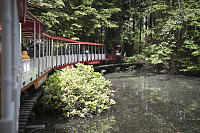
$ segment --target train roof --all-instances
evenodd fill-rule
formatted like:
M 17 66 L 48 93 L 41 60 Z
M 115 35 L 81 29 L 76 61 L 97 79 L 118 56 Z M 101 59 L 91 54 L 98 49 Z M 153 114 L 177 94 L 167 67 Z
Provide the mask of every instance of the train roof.
M 70 39 L 60 37 L 52 36 L 51 37 L 51 38 L 56 39 L 63 41 L 76 43 L 77 41 Z
M 101 46 L 105 46 L 107 45 L 98 43 L 86 42 L 81 42 L 80 41 L 76 42 L 79 44 L 83 44 L 94 45 Z
M 86 44 L 90 45 L 103 46 L 107 46 L 104 44 L 97 43 L 87 42 L 75 41 L 75 40 L 63 38 L 61 37 L 51 36 L 47 34 L 43 33 L 44 36 L 54 39 L 63 41 L 67 42 L 64 44 L 70 44 L 68 45 L 73 44 Z
M 27 10 L 26 13 L 25 19 L 24 23 L 21 24 L 23 36 L 25 37 L 29 37 L 33 36 L 34 28 L 34 23 L 35 21 L 35 26 L 37 27 L 35 27 L 37 35 L 38 34 L 40 29 L 40 33 L 43 33 L 43 23 L 35 16 Z
M 27 5 L 27 0 L 17 0 L 18 12 L 19 17 L 19 21 L 22 23 L 25 23 L 26 19 L 26 15 L 27 9 L 26 11 Z

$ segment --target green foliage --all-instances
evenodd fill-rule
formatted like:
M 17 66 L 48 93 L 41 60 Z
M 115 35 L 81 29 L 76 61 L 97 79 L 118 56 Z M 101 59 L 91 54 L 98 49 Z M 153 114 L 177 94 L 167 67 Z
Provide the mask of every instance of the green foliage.
M 73 116 L 77 116 L 84 117 L 93 114 L 100 113 L 105 110 L 109 109 L 112 104 L 115 104 L 115 101 L 110 97 L 114 97 L 113 92 L 110 88 L 111 86 L 111 82 L 107 80 L 99 73 L 94 71 L 93 67 L 88 65 L 87 66 L 82 64 L 76 64 L 77 68 L 73 67 L 71 68 L 67 67 L 66 69 L 62 69 L 61 71 L 58 71 L 51 76 L 49 78 L 47 81 L 45 87 L 44 85 L 45 93 L 43 100 L 44 104 L 49 107 L 58 108 L 62 108 L 64 112 L 64 114 L 68 117 Z
M 140 56 L 149 61 L 153 64 L 165 63 L 172 64 L 169 66 L 172 70 L 174 67 L 182 69 L 184 71 L 200 71 L 200 44 L 199 46 L 200 41 L 199 36 L 200 38 L 200 7 L 200 3 L 194 0 L 173 2 L 167 2 L 164 0 L 160 0 L 162 1 L 157 1 L 147 8 L 147 9 L 151 14 L 154 18 L 153 17 L 154 28 L 153 26 L 150 33 L 146 32 L 147 36 L 151 36 L 152 38 L 153 45 L 145 46 Z
M 170 60 L 170 55 L 172 52 L 172 50 L 171 49 L 167 47 L 162 44 L 160 45 L 155 44 L 151 45 L 147 47 L 144 50 L 143 48 L 142 56 L 139 56 L 145 58 L 146 60 L 151 62 L 153 64 L 157 64 L 161 63 L 166 60 Z
M 44 24 L 45 32 L 55 35 L 61 36 L 77 40 L 101 42 L 107 44 L 108 47 L 112 47 L 116 44 L 121 44 L 129 57 L 133 55 L 141 52 L 140 58 L 144 58 L 153 64 L 168 64 L 167 67 L 172 69 L 177 68 L 183 71 L 200 71 L 200 5 L 200 1 L 194 0 L 181 0 L 177 1 L 171 0 L 161 0 L 157 1 L 147 0 L 127 0 L 119 1 L 115 0 L 111 1 L 101 0 L 75 0 L 71 1 L 67 0 L 34 0 L 32 1 L 28 1 L 29 5 L 28 9 L 38 16 Z
M 126 57 L 125 61 L 128 62 L 134 62 L 139 58 L 137 56 L 133 56 L 131 57 Z
M 114 5 L 102 0 L 103 1 L 91 0 L 85 0 L 81 1 L 77 0 L 70 1 L 66 0 L 57 0 L 59 1 L 53 0 L 45 0 L 41 1 L 39 0 L 35 0 L 33 1 L 29 1 L 29 10 L 30 10 L 37 16 L 38 16 L 45 26 L 45 31 L 46 33 L 69 38 L 86 41 L 91 41 L 96 35 L 95 39 L 103 39 L 104 33 L 102 33 L 106 31 L 101 29 L 105 28 L 114 28 L 118 27 L 117 22 L 112 20 L 111 17 L 116 14 L 120 12 L 120 8 L 114 6 Z M 97 38 L 101 33 L 102 37 L 103 38 Z

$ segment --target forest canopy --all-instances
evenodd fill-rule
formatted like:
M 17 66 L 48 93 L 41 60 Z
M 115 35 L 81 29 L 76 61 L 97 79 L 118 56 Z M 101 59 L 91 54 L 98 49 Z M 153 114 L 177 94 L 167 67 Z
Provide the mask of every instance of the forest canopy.
M 42 21 L 44 25 L 46 33 L 76 40 L 96 42 L 105 44 L 109 47 L 112 47 L 117 44 L 121 44 L 127 56 L 134 56 L 134 60 L 141 59 L 139 60 L 144 60 L 152 64 L 164 67 L 169 70 L 199 72 L 200 70 L 200 1 L 198 0 L 136 0 L 69 0 L 28 0 L 28 9 Z

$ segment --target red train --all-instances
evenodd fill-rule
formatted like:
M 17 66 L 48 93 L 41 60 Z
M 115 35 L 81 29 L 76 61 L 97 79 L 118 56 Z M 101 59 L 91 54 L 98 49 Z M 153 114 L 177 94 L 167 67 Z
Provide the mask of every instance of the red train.
M 32 85 L 37 89 L 45 80 L 49 72 L 50 72 L 54 69 L 63 68 L 69 65 L 73 65 L 76 63 L 82 63 L 90 65 L 103 64 L 114 62 L 118 62 L 122 61 L 121 45 L 117 45 L 113 49 L 107 50 L 105 44 L 86 42 L 75 41 L 73 40 L 60 37 L 52 36 L 43 33 L 43 25 L 39 19 L 38 19 L 32 14 L 27 10 L 25 17 L 26 21 L 21 24 L 22 46 L 22 58 L 21 63 L 22 69 L 21 73 L 22 79 L 22 91 L 26 90 L 26 89 Z

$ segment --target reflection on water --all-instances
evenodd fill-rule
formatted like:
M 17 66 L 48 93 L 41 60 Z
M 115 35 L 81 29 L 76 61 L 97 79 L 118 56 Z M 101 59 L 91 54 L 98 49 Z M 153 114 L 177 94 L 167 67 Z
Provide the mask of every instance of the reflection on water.
M 115 95 L 115 99 L 117 104 L 112 107 L 109 111 L 99 116 L 98 115 L 91 118 L 82 119 L 82 118 L 65 119 L 60 115 L 51 115 L 38 114 L 35 120 L 33 120 L 29 123 L 34 124 L 45 124 L 46 126 L 45 132 L 60 133 L 129 133 L 179 133 L 200 133 L 200 79 L 196 78 L 181 76 L 160 75 L 147 72 L 141 70 L 139 71 L 133 71 L 117 72 L 105 75 L 106 78 L 111 80 L 113 84 L 113 89 L 116 89 Z
M 114 116 L 107 116 L 106 118 L 102 118 L 100 119 L 96 118 L 88 120 L 80 119 L 73 120 L 69 120 L 67 123 L 66 120 L 62 120 L 62 124 L 60 120 L 60 122 L 55 124 L 54 127 L 54 132 L 63 133 L 73 133 L 77 132 L 78 133 L 82 132 L 89 133 L 98 133 L 109 132 L 110 130 L 114 130 L 113 127 L 116 121 Z

